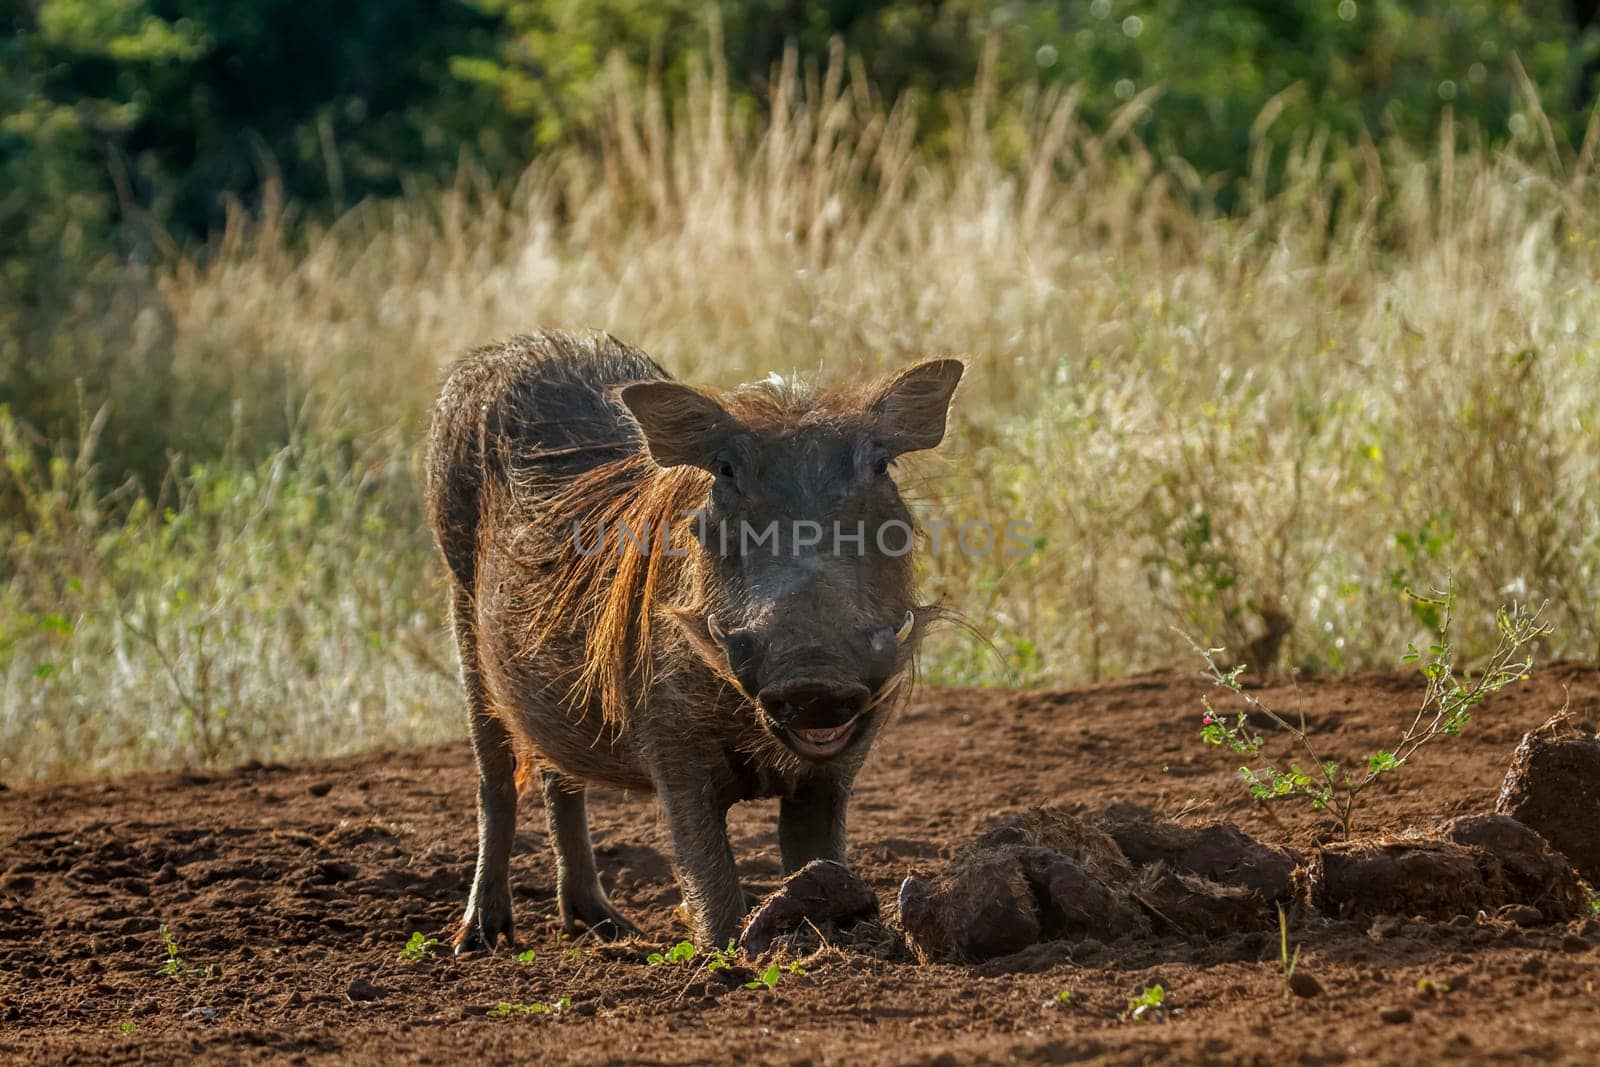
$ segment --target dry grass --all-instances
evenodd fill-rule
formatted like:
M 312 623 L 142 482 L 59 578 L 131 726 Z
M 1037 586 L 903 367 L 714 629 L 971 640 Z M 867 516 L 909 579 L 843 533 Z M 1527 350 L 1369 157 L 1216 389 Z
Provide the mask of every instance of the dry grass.
M 956 634 L 931 649 L 929 676 L 945 682 L 1073 682 L 1182 661 L 1185 647 L 1170 625 L 1237 646 L 1274 604 L 1295 621 L 1286 652 L 1294 662 L 1333 670 L 1387 662 L 1420 627 L 1401 590 L 1457 579 L 1461 647 L 1488 636 L 1499 601 L 1551 599 L 1552 655 L 1600 657 L 1600 495 L 1597 486 L 1600 304 L 1592 148 L 1565 160 L 1537 132 L 1507 152 L 1489 154 L 1447 125 L 1434 152 L 1368 146 L 1334 156 L 1314 133 L 1261 130 L 1258 175 L 1239 213 L 1222 219 L 1182 161 L 1155 160 L 1135 137 L 1145 98 L 1130 102 L 1106 131 L 1083 128 L 1070 95 L 996 102 L 981 87 L 967 107 L 966 135 L 937 160 L 920 155 L 906 110 L 886 107 L 839 61 L 817 78 L 789 69 L 766 125 L 729 109 L 713 71 L 671 117 L 652 94 L 621 91 L 602 152 L 539 161 L 508 196 L 465 178 L 447 195 L 359 209 L 326 230 L 289 227 L 286 210 L 235 221 L 206 258 L 170 264 L 154 285 L 163 327 L 118 337 L 131 367 L 157 346 L 179 375 L 229 385 L 243 426 L 262 412 L 292 412 L 297 443 L 275 461 L 303 491 L 283 496 L 267 467 L 185 473 L 168 490 L 189 492 L 172 521 L 141 512 L 128 532 L 101 506 L 61 506 L 52 535 L 13 551 L 0 646 L 12 649 L 0 696 L 0 774 L 29 777 L 261 754 L 279 756 L 457 733 L 456 697 L 440 664 L 451 659 L 413 483 L 418 430 L 444 363 L 471 344 L 540 326 L 601 327 L 649 351 L 683 377 L 725 384 L 779 369 L 846 378 L 938 352 L 970 358 L 957 435 L 916 480 L 931 515 L 1030 522 L 1039 548 L 1019 561 L 946 552 L 929 562 L 931 584 L 996 640 L 1000 657 Z M 226 727 L 211 742 L 178 725 L 202 662 L 236 682 Z M 140 598 L 177 587 L 190 599 L 173 610 L 203 636 L 163 649 L 137 635 Z M 182 521 L 193 580 L 176 578 L 163 530 Z M 120 536 L 147 549 L 143 571 L 109 559 L 102 545 Z M 12 470 L 38 499 L 52 474 Z M 193 495 L 216 478 L 228 483 L 209 503 Z M 314 509 L 299 525 L 273 509 Z M 58 546 L 86 546 L 69 567 Z

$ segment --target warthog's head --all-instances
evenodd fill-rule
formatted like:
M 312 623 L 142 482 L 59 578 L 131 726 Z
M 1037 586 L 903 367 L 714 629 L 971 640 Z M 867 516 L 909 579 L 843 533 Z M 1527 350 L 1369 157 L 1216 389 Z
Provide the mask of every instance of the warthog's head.
M 718 397 L 676 382 L 656 381 L 627 385 L 620 396 L 641 427 L 652 459 L 662 467 L 695 466 L 712 475 L 696 531 L 700 602 L 681 622 L 696 651 L 758 705 L 764 727 L 793 752 L 809 760 L 827 760 L 848 750 L 904 676 L 929 614 L 913 601 L 913 525 L 895 481 L 895 460 L 909 452 L 935 447 L 944 437 L 948 406 L 964 367 L 956 360 L 940 359 L 914 364 L 853 398 L 818 395 L 788 384 L 769 383 Z

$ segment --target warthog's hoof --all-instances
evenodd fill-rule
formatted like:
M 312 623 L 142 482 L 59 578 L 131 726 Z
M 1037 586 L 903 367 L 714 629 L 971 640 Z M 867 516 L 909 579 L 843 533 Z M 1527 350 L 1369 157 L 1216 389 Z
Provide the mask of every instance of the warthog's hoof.
M 576 922 L 563 924 L 563 932 L 569 935 L 584 933 L 600 941 L 611 942 L 644 936 L 642 930 L 629 920 L 613 909 L 611 914 L 591 920 L 583 920 L 581 925 Z
M 480 902 L 471 903 L 453 940 L 455 953 L 461 955 L 477 952 L 493 951 L 502 940 L 508 945 L 514 944 L 512 913 L 508 890 L 502 899 L 499 894 L 490 895 Z
M 561 891 L 558 895 L 563 932 L 571 936 L 584 930 L 596 939 L 608 942 L 643 936 L 642 931 L 612 904 L 597 881 L 591 884 L 570 887 Z

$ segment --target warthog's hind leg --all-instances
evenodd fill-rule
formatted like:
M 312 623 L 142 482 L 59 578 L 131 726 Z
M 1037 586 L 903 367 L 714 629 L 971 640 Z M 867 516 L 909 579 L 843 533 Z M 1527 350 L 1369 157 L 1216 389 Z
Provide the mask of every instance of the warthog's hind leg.
M 496 948 L 498 940 L 513 941 L 513 930 L 509 862 L 515 833 L 517 798 L 514 755 L 508 730 L 487 708 L 479 667 L 470 598 L 458 590 L 452 606 L 467 701 L 471 739 L 479 776 L 477 797 L 478 857 L 467 907 L 454 942 L 457 953 Z
M 564 933 L 577 932 L 579 923 L 600 938 L 607 940 L 640 935 L 641 931 L 612 905 L 600 883 L 588 828 L 585 787 L 581 783 L 555 772 L 545 772 L 542 783 L 550 836 L 556 853 L 558 904 Z

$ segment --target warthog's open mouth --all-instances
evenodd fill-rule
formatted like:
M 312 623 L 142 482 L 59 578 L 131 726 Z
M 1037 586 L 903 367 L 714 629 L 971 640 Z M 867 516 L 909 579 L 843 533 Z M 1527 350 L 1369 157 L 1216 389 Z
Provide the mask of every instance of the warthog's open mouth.
M 789 729 L 779 728 L 780 737 L 786 740 L 790 747 L 799 754 L 813 759 L 825 759 L 836 755 L 845 749 L 855 734 L 860 714 L 837 726 L 823 729 Z
M 896 693 L 905 675 L 899 674 L 869 690 L 861 685 L 829 691 L 812 686 L 790 689 L 780 697 L 761 700 L 761 719 L 767 730 L 798 756 L 813 760 L 826 760 L 842 754 L 864 733 L 881 705 Z M 804 700 L 796 700 L 792 694 L 803 696 Z

